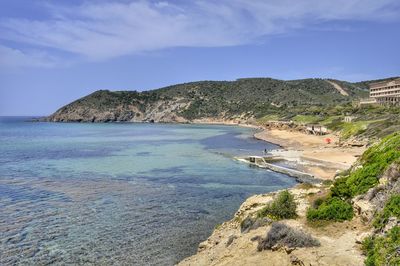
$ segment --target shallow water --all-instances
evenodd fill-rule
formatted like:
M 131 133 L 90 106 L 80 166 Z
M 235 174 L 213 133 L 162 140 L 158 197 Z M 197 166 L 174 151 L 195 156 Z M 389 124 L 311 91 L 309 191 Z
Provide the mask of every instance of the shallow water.
M 267 192 L 293 186 L 296 182 L 290 177 L 261 169 L 253 168 L 233 160 L 234 155 L 259 154 L 266 148 L 273 149 L 278 147 L 252 138 L 253 129 L 225 126 L 148 124 L 86 124 L 36 123 L 24 122 L 25 118 L 0 118 L 0 265 L 64 264 L 129 265 L 171 265 L 195 252 L 199 243 L 210 235 L 215 225 L 231 218 L 244 199 L 254 194 Z

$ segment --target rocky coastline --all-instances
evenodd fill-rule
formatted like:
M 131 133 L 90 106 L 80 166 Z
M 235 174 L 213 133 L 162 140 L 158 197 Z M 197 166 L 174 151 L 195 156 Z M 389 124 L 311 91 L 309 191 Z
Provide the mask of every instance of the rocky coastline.
M 376 215 L 383 210 L 391 195 L 398 195 L 400 191 L 400 167 L 398 163 L 394 163 L 379 179 L 379 186 L 372 188 L 366 193 L 352 199 L 351 203 L 355 216 L 350 221 L 334 222 L 329 222 L 321 224 L 310 223 L 307 219 L 307 209 L 311 207 L 316 198 L 329 194 L 330 185 L 335 178 L 337 172 L 329 172 L 324 176 L 330 181 L 317 184 L 300 184 L 288 190 L 294 197 L 297 207 L 297 217 L 293 219 L 285 219 L 279 222 L 295 230 L 305 232 L 313 237 L 321 244 L 317 247 L 290 248 L 286 246 L 276 246 L 269 250 L 259 251 L 259 241 L 265 234 L 271 230 L 272 221 L 261 220 L 254 218 L 256 222 L 249 229 L 243 230 L 244 222 L 251 217 L 257 217 L 261 209 L 272 202 L 277 196 L 279 191 L 266 194 L 255 195 L 247 199 L 240 207 L 232 219 L 217 226 L 211 236 L 199 245 L 197 254 L 182 260 L 178 265 L 302 265 L 363 265 L 366 258 L 363 247 L 365 239 L 371 236 L 381 236 L 394 227 L 399 226 L 399 218 L 391 217 L 385 227 L 378 232 L 372 225 Z M 267 141 L 275 141 L 286 149 L 286 154 L 290 154 L 294 147 L 303 152 L 310 146 L 293 142 L 289 144 L 282 135 L 272 137 L 269 131 L 256 132 L 256 137 Z M 352 154 L 347 158 L 353 158 L 346 164 L 342 164 L 342 171 L 349 168 L 356 169 L 360 166 L 357 159 L 365 149 L 357 150 L 357 154 Z M 329 161 L 335 163 L 335 155 Z M 299 160 L 300 155 L 293 156 Z M 322 165 L 320 169 L 328 169 Z

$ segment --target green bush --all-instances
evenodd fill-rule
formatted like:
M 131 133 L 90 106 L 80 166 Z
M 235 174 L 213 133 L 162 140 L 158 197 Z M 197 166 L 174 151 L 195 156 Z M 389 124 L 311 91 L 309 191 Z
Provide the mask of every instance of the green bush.
M 368 266 L 389 265 L 400 265 L 400 251 L 399 253 L 400 245 L 400 227 L 393 227 L 385 236 L 379 237 L 369 237 L 363 241 L 362 249 L 367 257 L 364 263 Z
M 396 217 L 400 219 L 400 195 L 398 194 L 396 195 L 392 195 L 385 205 L 384 209 L 377 215 L 375 219 L 373 224 L 376 228 L 380 229 L 384 227 L 387 223 L 388 219 L 392 216 Z
M 353 212 L 352 205 L 347 202 L 340 199 L 336 197 L 331 197 L 321 202 L 316 203 L 316 208 L 309 208 L 307 212 L 307 219 L 310 221 L 321 220 L 338 221 L 351 220 L 353 216 Z
M 313 201 L 312 206 L 312 207 L 316 209 L 320 207 L 318 206 L 320 206 L 325 202 L 327 198 L 322 197 L 318 197 L 320 198 L 317 198 Z
M 286 219 L 296 218 L 297 216 L 296 211 L 297 205 L 292 194 L 286 190 L 285 190 L 281 192 L 280 192 L 277 197 L 274 201 L 270 203 L 258 212 L 258 217 L 267 217 L 275 220 Z
M 336 180 L 332 189 L 332 195 L 342 198 L 350 198 L 356 195 L 365 193 L 371 188 L 378 184 L 379 178 L 387 167 L 394 162 L 398 161 L 400 158 L 400 133 L 395 133 L 383 139 L 380 143 L 369 148 L 362 156 L 361 161 L 362 167 L 352 171 L 348 176 Z

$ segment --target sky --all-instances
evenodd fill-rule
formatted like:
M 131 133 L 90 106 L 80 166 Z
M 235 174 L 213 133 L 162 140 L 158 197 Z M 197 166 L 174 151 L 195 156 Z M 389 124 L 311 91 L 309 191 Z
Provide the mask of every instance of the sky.
M 169 1 L 135 0 L 46 0 L 0 0 L 0 115 L 49 115 L 65 104 L 99 89 L 144 91 L 183 82 L 203 80 L 233 80 L 246 77 L 270 77 L 284 80 L 307 78 L 332 78 L 350 81 L 369 80 L 400 75 L 400 0 L 236 0 L 173 0 Z

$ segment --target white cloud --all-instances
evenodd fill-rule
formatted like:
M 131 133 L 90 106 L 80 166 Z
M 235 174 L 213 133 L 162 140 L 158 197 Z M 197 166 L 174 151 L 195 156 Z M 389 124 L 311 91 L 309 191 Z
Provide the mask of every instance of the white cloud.
M 56 65 L 57 60 L 56 58 L 45 53 L 41 51 L 36 51 L 24 52 L 20 50 L 11 48 L 1 45 L 0 46 L 0 68 L 5 67 L 15 67 L 15 68 L 24 66 L 25 67 L 52 67 Z
M 0 39 L 31 45 L 43 49 L 50 48 L 73 54 L 91 60 L 103 60 L 120 56 L 182 46 L 193 47 L 213 47 L 237 45 L 251 43 L 265 36 L 282 33 L 327 21 L 366 20 L 389 20 L 398 19 L 400 5 L 398 0 L 307 0 L 303 1 L 293 0 L 230 0 L 210 1 L 200 0 L 190 3 L 182 1 L 178 4 L 166 1 L 159 2 L 139 0 L 130 2 L 94 2 L 72 7 L 45 6 L 53 15 L 50 19 L 42 20 L 14 19 L 10 18 L 0 20 Z M 27 61 L 32 65 L 44 63 L 47 56 L 27 53 L 2 46 L 0 53 L 5 53 L 10 57 L 14 55 L 18 64 Z M 24 60 L 32 56 L 31 60 Z M 13 61 L 9 58 L 5 61 Z

